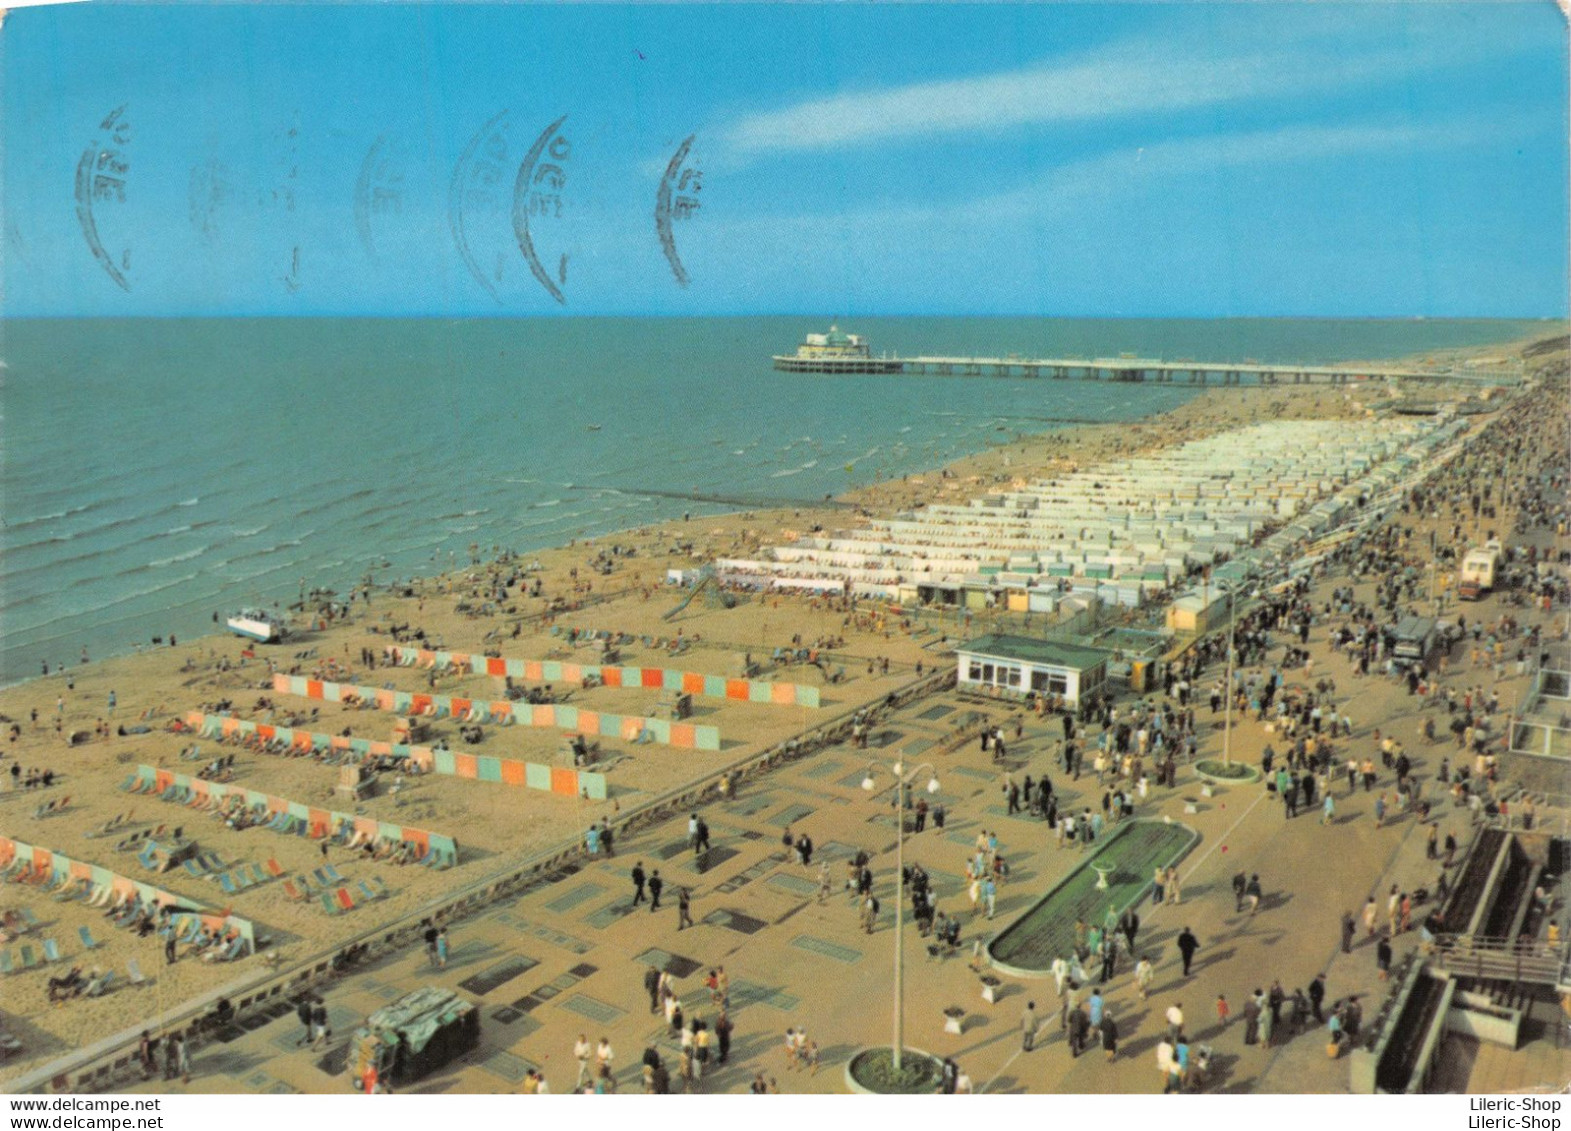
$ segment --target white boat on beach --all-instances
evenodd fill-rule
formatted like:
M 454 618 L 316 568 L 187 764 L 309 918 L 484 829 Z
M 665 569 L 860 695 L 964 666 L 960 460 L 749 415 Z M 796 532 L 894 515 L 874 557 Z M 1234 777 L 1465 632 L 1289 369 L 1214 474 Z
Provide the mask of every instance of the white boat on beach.
M 282 640 L 288 636 L 288 626 L 272 614 L 262 610 L 244 609 L 229 617 L 226 622 L 228 629 L 237 635 L 263 643 L 274 643 Z

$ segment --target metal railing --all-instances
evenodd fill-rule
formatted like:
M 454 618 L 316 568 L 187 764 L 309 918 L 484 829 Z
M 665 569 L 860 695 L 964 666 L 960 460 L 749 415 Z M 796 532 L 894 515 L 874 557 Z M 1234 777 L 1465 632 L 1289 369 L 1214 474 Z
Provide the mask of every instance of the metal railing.
M 1566 943 L 1551 944 L 1537 939 L 1499 938 L 1471 935 L 1444 935 L 1436 937 L 1430 963 L 1449 975 L 1486 980 L 1504 980 L 1558 985 L 1564 979 L 1571 949 Z
M 143 1028 L 162 1033 L 183 1030 L 189 1041 L 200 1043 L 219 998 L 234 999 L 234 1022 L 261 1008 L 322 985 L 352 968 L 342 964 L 345 952 L 363 946 L 365 958 L 407 948 L 419 942 L 425 921 L 457 922 L 492 904 L 560 876 L 562 870 L 583 858 L 582 842 L 577 838 L 537 853 L 393 920 L 269 972 L 243 978 L 199 995 L 156 1017 L 142 1019 L 130 1028 L 36 1068 L 6 1085 L 14 1093 L 90 1091 L 110 1087 L 122 1076 L 138 1071 L 134 1054 Z M 877 704 L 845 710 L 794 737 L 736 759 L 620 815 L 614 822 L 620 836 L 661 822 L 718 793 L 720 777 L 729 776 L 734 784 L 848 739 L 856 714 L 883 708 L 895 709 L 954 685 L 955 671 L 949 668 L 903 685 Z

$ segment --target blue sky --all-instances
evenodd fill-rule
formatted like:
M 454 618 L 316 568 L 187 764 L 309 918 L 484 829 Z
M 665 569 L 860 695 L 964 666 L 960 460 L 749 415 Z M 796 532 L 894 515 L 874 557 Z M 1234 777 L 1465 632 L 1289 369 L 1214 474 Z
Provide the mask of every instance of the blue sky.
M 4 311 L 14 315 L 325 314 L 430 315 L 826 313 L 837 315 L 918 313 L 1146 316 L 1564 316 L 1567 311 L 1567 35 L 1560 13 L 1548 3 L 869 5 L 161 6 L 96 4 L 12 11 L 0 31 Z M 666 168 L 686 137 L 694 139 L 669 195 L 698 203 L 668 225 L 686 287 L 663 250 L 655 213 Z

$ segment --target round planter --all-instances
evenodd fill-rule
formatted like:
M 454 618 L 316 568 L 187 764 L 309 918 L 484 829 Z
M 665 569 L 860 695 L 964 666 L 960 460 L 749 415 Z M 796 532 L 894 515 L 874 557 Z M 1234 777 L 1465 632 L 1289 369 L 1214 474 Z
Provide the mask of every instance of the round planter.
M 1260 772 L 1254 767 L 1242 762 L 1234 762 L 1229 766 L 1218 759 L 1203 759 L 1195 763 L 1194 768 L 1196 775 L 1203 780 L 1222 785 L 1237 785 L 1250 783 L 1260 780 Z M 1231 774 L 1225 773 L 1229 769 Z
M 925 1062 L 928 1070 L 927 1080 L 923 1081 L 919 1077 L 906 1087 L 892 1087 L 866 1083 L 858 1079 L 856 1073 L 859 1068 L 865 1073 L 870 1069 L 876 1072 L 880 1066 L 886 1075 L 891 1067 L 890 1047 L 886 1045 L 866 1047 L 855 1053 L 846 1063 L 844 1078 L 849 1091 L 856 1094 L 931 1094 L 937 1092 L 941 1083 L 941 1059 L 921 1050 L 906 1047 L 903 1051 L 903 1075 L 916 1076 L 914 1069 L 919 1062 Z

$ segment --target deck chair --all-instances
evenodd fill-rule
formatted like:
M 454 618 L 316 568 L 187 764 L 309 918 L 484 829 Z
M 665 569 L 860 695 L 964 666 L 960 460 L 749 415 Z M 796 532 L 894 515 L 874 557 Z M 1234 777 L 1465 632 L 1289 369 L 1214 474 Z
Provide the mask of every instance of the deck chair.
M 195 858 L 189 858 L 181 863 L 183 868 L 192 878 L 203 878 L 206 874 Z
M 61 960 L 61 955 L 58 944 L 53 938 L 43 940 L 43 962 L 48 963 L 57 962 Z
M 139 987 L 150 985 L 152 981 L 142 974 L 137 960 L 133 958 L 127 961 L 127 976 L 131 985 Z
M 22 967 L 16 960 L 12 952 L 8 949 L 0 952 L 0 975 L 9 975 L 18 972 Z
M 25 970 L 31 970 L 42 964 L 30 944 L 22 944 L 19 949 L 19 956 L 21 963 L 21 968 Z
M 370 885 L 377 898 L 386 898 L 390 893 L 388 887 L 380 876 L 374 876 L 370 881 Z
M 36 930 L 41 926 L 40 921 L 32 910 L 26 907 L 20 907 L 18 912 L 24 924 L 23 931 L 28 932 Z
M 251 886 L 256 886 L 264 884 L 271 878 L 261 870 L 258 865 L 251 863 L 245 866 L 245 870 L 251 882 Z
M 346 888 L 338 888 L 334 893 L 334 897 L 341 908 L 346 911 L 353 910 L 356 905 L 352 897 Z
M 276 879 L 282 877 L 286 872 L 275 858 L 268 858 L 263 865 L 266 871 L 271 877 Z
M 132 772 L 125 780 L 121 782 L 118 788 L 123 791 L 129 792 L 134 784 L 138 779 L 138 775 Z
M 150 846 L 138 854 L 138 862 L 145 868 L 156 871 L 158 868 L 156 857 L 152 854 Z
M 312 877 L 316 882 L 319 887 L 327 887 L 331 882 L 325 873 L 325 868 L 318 868 L 312 872 Z
M 282 882 L 282 886 L 285 893 L 286 897 L 293 901 L 303 901 L 307 895 L 298 888 L 292 879 L 286 878 Z
M 90 981 L 84 993 L 88 997 L 96 997 L 104 995 L 114 989 L 116 974 L 112 971 L 107 971 L 98 978 Z
M 335 866 L 328 864 L 323 867 L 322 872 L 324 872 L 327 882 L 336 884 L 346 882 L 338 872 Z
M 221 873 L 217 878 L 220 885 L 225 894 L 232 895 L 237 894 L 241 890 L 230 872 Z
M 319 901 L 324 910 L 330 915 L 335 915 L 339 913 L 340 909 L 333 897 L 332 893 L 327 892 L 323 892 L 318 895 Z

